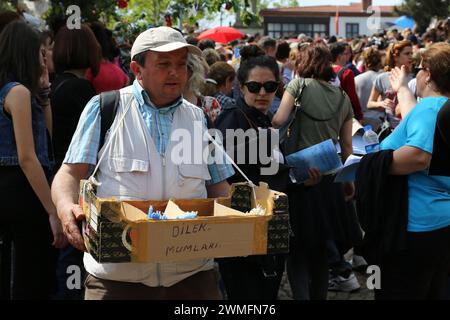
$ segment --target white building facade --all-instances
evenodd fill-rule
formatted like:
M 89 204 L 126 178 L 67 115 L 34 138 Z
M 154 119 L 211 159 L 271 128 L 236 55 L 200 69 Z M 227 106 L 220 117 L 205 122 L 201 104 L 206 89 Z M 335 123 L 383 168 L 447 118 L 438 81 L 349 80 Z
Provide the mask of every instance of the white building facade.
M 332 6 L 328 5 L 320 6 L 296 7 L 270 9 L 262 10 L 261 15 L 264 20 L 264 33 L 275 38 L 286 37 L 296 37 L 300 32 L 312 37 L 317 35 L 322 36 L 335 36 L 347 38 L 352 38 L 365 35 L 369 36 L 387 27 L 390 22 L 391 26 L 398 17 L 394 10 L 394 6 L 372 6 L 371 0 L 363 0 L 362 2 L 356 3 L 352 3 L 346 6 Z M 336 30 L 336 17 L 338 17 L 338 30 Z

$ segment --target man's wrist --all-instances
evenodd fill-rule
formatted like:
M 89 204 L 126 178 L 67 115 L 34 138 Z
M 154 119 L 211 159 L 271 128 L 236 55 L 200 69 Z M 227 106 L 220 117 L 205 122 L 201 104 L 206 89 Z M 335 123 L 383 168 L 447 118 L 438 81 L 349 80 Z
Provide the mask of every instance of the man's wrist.
M 64 216 L 72 214 L 72 209 L 74 205 L 76 205 L 75 203 L 71 202 L 64 202 L 66 203 L 61 203 L 56 206 L 58 215 L 61 219 Z

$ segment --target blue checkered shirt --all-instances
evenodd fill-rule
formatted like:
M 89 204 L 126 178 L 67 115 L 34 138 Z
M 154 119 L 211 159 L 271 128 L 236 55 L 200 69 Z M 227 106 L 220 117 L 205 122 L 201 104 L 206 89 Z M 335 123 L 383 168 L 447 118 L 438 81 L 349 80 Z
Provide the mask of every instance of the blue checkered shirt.
M 226 95 L 219 91 L 220 92 L 216 93 L 214 97 L 215 97 L 220 104 L 221 106 L 221 108 L 223 108 L 228 104 L 236 104 L 235 100 L 232 98 Z
M 97 164 L 97 158 L 100 136 L 100 103 L 98 94 L 89 101 L 80 117 L 79 122 L 64 160 L 64 163 L 85 163 L 93 165 Z M 159 153 L 164 154 L 170 141 L 170 135 L 174 112 L 183 102 L 182 96 L 173 104 L 167 107 L 161 108 L 157 108 L 151 101 L 148 95 L 136 79 L 132 85 L 133 94 L 137 102 L 142 116 Z M 208 164 L 209 172 L 211 176 L 211 180 L 207 181 L 207 184 L 212 184 L 220 182 L 234 175 L 234 171 L 231 165 L 224 161 L 223 164 L 216 163 Z

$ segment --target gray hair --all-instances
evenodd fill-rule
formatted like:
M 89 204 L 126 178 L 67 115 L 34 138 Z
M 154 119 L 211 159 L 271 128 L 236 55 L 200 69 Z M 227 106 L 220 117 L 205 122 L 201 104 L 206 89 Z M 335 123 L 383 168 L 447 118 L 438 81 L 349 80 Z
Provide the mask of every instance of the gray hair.
M 205 77 L 209 71 L 209 67 L 204 58 L 199 56 L 188 53 L 187 67 L 190 73 L 190 76 L 187 83 L 186 90 L 193 92 L 197 96 L 201 95 L 200 91 L 203 86 L 205 82 Z

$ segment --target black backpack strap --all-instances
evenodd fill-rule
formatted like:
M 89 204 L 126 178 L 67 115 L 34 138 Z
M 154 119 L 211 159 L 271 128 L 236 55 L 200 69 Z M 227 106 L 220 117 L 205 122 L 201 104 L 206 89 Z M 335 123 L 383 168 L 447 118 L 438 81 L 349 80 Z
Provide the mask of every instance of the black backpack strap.
M 345 66 L 341 68 L 337 75 L 337 76 L 339 79 L 340 81 L 341 79 L 341 78 L 344 72 L 348 69 L 350 69 L 346 66 Z
M 104 92 L 100 94 L 100 114 L 101 120 L 100 135 L 99 146 L 98 150 L 100 150 L 104 144 L 105 138 L 106 133 L 111 126 L 115 118 L 117 110 L 120 100 L 120 93 L 119 89 L 114 91 Z
M 295 97 L 294 98 L 294 109 L 289 116 L 288 119 L 284 125 L 279 129 L 281 142 L 282 142 L 287 138 L 289 138 L 291 134 L 292 128 L 294 126 L 295 120 L 297 116 L 298 110 L 301 109 L 301 100 L 303 92 L 306 86 L 306 79 L 301 77 L 299 79 L 298 77 L 299 85 L 299 89 Z

